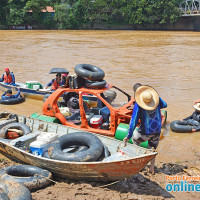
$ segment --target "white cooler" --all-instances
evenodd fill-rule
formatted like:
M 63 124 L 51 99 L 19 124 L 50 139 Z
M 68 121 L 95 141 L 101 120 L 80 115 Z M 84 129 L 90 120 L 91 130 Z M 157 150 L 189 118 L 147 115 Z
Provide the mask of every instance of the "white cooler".
M 103 116 L 101 115 L 94 115 L 90 120 L 90 124 L 92 128 L 99 128 L 100 124 L 101 126 L 103 122 Z

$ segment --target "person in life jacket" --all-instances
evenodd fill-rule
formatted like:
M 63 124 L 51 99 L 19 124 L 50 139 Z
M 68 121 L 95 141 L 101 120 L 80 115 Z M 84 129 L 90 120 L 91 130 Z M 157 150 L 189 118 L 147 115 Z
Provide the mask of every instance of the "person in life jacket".
M 1 82 L 4 82 L 4 84 L 9 85 L 14 85 L 15 87 L 15 77 L 13 72 L 10 72 L 9 68 L 5 68 L 5 72 L 2 77 Z
M 56 76 L 56 78 L 51 80 L 47 85 L 45 88 L 47 89 L 48 87 L 52 86 L 51 90 L 54 91 L 58 89 L 59 87 L 63 85 L 63 83 L 61 81 L 61 73 L 57 73 Z

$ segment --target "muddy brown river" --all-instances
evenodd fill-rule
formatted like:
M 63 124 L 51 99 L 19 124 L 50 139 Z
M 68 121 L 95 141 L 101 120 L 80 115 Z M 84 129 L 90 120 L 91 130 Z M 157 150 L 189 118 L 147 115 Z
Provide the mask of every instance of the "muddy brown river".
M 138 82 L 155 87 L 159 94 L 168 104 L 168 122 L 172 121 L 176 119 L 181 119 L 190 115 L 194 110 L 192 106 L 195 99 L 200 98 L 200 78 L 199 74 L 200 68 L 200 33 L 196 32 L 176 32 L 164 31 L 160 32 L 154 31 L 76 31 L 78 30 L 71 31 L 4 31 L 0 31 L 0 71 L 2 75 L 5 67 L 8 67 L 15 73 L 16 81 L 20 82 L 24 82 L 28 80 L 37 80 L 44 84 L 48 83 L 54 76 L 48 74 L 51 68 L 56 67 L 62 67 L 66 68 L 73 74 L 74 66 L 81 63 L 86 63 L 96 65 L 102 68 L 105 72 L 107 82 L 116 85 L 132 95 L 132 86 Z M 177 144 L 182 140 L 182 148 L 183 152 L 178 154 L 179 158 L 185 158 L 184 151 L 184 143 L 199 150 L 200 133 L 186 134 L 177 134 L 169 131 L 169 127 L 167 127 L 164 141 L 176 140 Z M 41 113 L 42 105 L 42 101 L 27 99 L 25 103 L 17 105 L 8 106 L 0 105 L 0 111 L 6 110 L 26 115 L 29 115 L 35 112 Z

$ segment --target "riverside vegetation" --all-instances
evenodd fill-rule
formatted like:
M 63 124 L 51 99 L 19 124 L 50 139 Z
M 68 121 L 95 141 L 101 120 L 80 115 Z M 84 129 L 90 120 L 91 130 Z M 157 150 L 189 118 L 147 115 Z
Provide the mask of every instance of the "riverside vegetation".
M 120 25 L 143 24 L 156 24 L 173 23 L 177 21 L 180 16 L 179 4 L 184 1 L 182 0 L 111 0 L 0 0 L 0 29 L 5 29 L 11 26 L 28 25 L 32 25 L 38 28 L 45 29 L 80 29 L 86 27 L 93 28 L 95 23 L 100 24 Z M 46 9 L 47 6 L 51 6 L 55 9 L 55 13 L 47 12 L 41 12 L 42 9 Z

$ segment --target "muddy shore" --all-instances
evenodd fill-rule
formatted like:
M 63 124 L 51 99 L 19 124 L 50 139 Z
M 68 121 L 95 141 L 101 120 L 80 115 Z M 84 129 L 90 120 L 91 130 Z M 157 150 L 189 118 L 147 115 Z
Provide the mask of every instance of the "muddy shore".
M 32 196 L 34 200 L 42 200 L 46 199 L 53 200 L 69 200 L 73 199 L 82 200 L 92 199 L 101 200 L 111 199 L 115 200 L 126 199 L 166 199 L 200 199 L 200 192 L 167 192 L 165 188 L 167 183 L 175 183 L 172 181 L 166 181 L 166 175 L 175 176 L 200 176 L 200 148 L 198 141 L 195 141 L 199 133 L 189 134 L 183 134 L 183 139 L 176 140 L 176 134 L 170 132 L 171 136 L 165 135 L 163 140 L 160 141 L 158 151 L 158 155 L 156 159 L 156 166 L 155 175 L 148 174 L 148 166 L 140 173 L 129 179 L 125 180 L 106 186 L 105 183 L 89 182 L 78 181 L 58 179 L 59 178 L 54 177 L 54 182 L 49 186 L 36 191 L 32 191 Z M 0 164 L 0 168 L 16 164 L 1 155 Z M 200 181 L 192 183 L 199 185 Z

